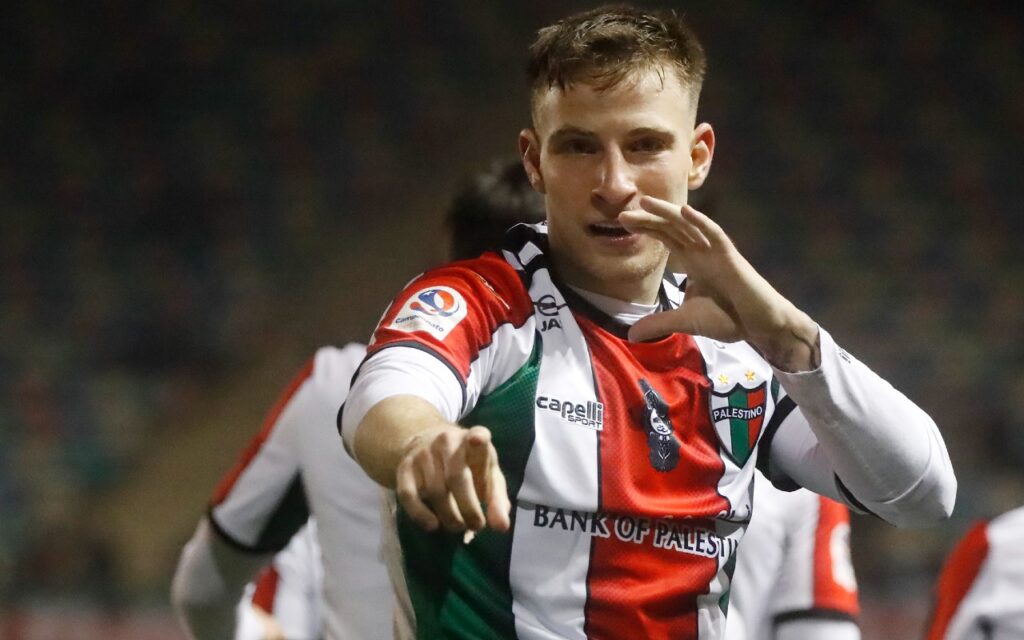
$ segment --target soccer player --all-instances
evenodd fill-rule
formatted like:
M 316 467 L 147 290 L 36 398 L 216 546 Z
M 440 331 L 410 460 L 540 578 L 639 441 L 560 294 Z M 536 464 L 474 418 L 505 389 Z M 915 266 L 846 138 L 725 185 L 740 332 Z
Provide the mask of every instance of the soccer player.
M 795 483 L 901 526 L 946 519 L 955 498 L 955 479 L 941 435 L 928 415 L 834 342 L 832 336 L 769 285 L 748 263 L 717 224 L 685 203 L 708 174 L 716 142 L 712 126 L 695 118 L 705 63 L 701 46 L 677 15 L 613 7 L 578 13 L 540 31 L 530 50 L 532 126 L 520 133 L 519 146 L 531 183 L 544 197 L 548 224 L 513 229 L 502 252 L 429 271 L 398 294 L 379 324 L 341 415 L 346 445 L 370 476 L 394 492 L 383 544 L 402 610 L 396 626 L 401 637 L 598 638 L 722 638 L 736 547 L 750 515 L 752 477 L 757 463 L 775 484 Z M 665 275 L 670 253 L 686 279 Z
M 845 506 L 804 489 L 788 492 L 777 489 L 761 474 L 755 474 L 754 506 L 750 523 L 740 545 L 730 595 L 726 640 L 859 640 L 861 636 L 857 621 L 859 613 L 858 591 L 849 548 L 849 511 Z
M 927 640 L 1007 640 L 1024 638 L 1024 506 L 974 526 L 951 552 L 943 568 L 936 589 L 936 597 L 926 636 Z
M 311 511 L 316 517 L 323 562 L 323 632 L 327 639 L 391 638 L 392 632 L 392 594 L 378 551 L 380 539 L 380 490 L 343 451 L 336 424 L 338 409 L 345 399 L 349 383 L 365 352 L 364 345 L 350 344 L 341 349 L 324 346 L 290 384 L 239 461 L 216 490 L 209 511 L 182 552 L 172 586 L 172 602 L 184 627 L 197 638 L 222 640 L 233 636 L 236 606 L 247 581 L 292 539 Z M 543 220 L 543 206 L 517 159 L 474 177 L 457 196 L 447 214 L 452 258 L 471 258 L 499 244 L 505 230 L 518 222 Z M 286 591 L 290 586 L 282 580 L 277 587 Z M 291 628 L 290 622 L 281 619 L 282 627 Z

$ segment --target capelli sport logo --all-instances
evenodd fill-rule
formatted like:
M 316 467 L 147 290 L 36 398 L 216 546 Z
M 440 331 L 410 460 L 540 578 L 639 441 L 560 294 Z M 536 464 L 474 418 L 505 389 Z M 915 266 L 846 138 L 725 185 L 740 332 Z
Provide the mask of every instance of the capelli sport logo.
M 466 317 L 467 307 L 463 296 L 453 288 L 444 286 L 434 286 L 413 293 L 405 302 L 386 328 L 410 333 L 415 332 L 424 332 L 442 340 Z
M 603 422 L 604 406 L 602 402 L 588 401 L 584 403 L 576 403 L 546 396 L 538 396 L 536 400 L 537 408 L 558 413 L 563 420 L 596 431 L 603 431 Z

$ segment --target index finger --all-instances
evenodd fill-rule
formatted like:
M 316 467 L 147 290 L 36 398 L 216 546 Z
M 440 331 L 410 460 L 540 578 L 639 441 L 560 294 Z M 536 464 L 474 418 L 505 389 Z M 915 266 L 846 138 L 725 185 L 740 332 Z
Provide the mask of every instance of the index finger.
M 489 526 L 499 531 L 506 531 L 510 525 L 509 515 L 511 504 L 508 495 L 507 485 L 499 464 L 496 450 L 491 441 L 490 431 L 483 427 L 474 427 L 468 436 L 467 463 L 473 470 L 477 493 L 486 504 L 486 519 Z
M 481 427 L 476 427 L 477 431 L 470 430 L 459 445 L 457 452 L 447 463 L 446 476 L 448 489 L 467 527 L 471 530 L 478 530 L 486 524 L 482 500 L 485 496 L 487 460 L 490 437 L 489 431 Z

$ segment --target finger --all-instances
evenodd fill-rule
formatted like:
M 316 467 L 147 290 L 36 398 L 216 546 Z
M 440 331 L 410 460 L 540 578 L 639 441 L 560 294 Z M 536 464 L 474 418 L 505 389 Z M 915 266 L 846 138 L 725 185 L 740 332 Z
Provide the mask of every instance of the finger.
M 483 427 L 474 427 L 470 432 L 469 437 L 472 448 L 468 453 L 467 458 L 474 471 L 474 476 L 477 480 L 476 491 L 486 502 L 486 523 L 497 531 L 506 531 L 510 526 L 510 511 L 511 507 L 506 481 L 499 464 L 497 452 L 491 440 L 491 432 Z
M 423 484 L 422 477 L 413 464 L 414 456 L 408 456 L 399 463 L 396 474 L 396 496 L 401 506 L 415 523 L 427 531 L 435 531 L 440 523 L 430 508 L 425 504 L 420 495 Z
M 698 298 L 685 300 L 683 305 L 674 310 L 652 314 L 640 319 L 630 328 L 628 336 L 631 341 L 641 341 L 659 338 L 674 333 L 684 333 L 703 336 L 726 341 L 735 341 L 738 331 L 737 323 L 726 312 L 709 298 Z
M 506 480 L 495 457 L 495 462 L 491 468 L 490 492 L 486 494 L 487 498 L 487 524 L 496 531 L 508 531 L 511 525 L 510 518 L 511 507 Z
M 452 493 L 446 493 L 444 496 L 431 504 L 437 517 L 440 521 L 442 526 L 446 531 L 455 533 L 465 531 L 467 527 L 459 507 Z
M 472 460 L 478 456 L 472 439 L 467 435 L 454 456 L 449 460 L 449 467 L 446 471 L 447 484 L 459 512 L 467 527 L 472 530 L 477 530 L 483 527 L 485 523 L 483 510 L 477 490 L 478 479 L 477 474 L 482 473 L 475 468 Z
M 694 238 L 696 243 L 707 248 L 711 247 L 711 235 L 707 232 L 713 228 L 709 224 L 720 230 L 711 220 L 688 205 L 677 205 L 671 202 L 650 196 L 645 196 L 640 199 L 639 205 L 645 210 L 671 220 L 681 229 L 685 230 L 689 236 Z
M 670 246 L 683 247 L 702 246 L 707 243 L 701 236 L 693 234 L 695 229 L 692 225 L 674 221 L 663 216 L 640 209 L 621 211 L 617 219 L 629 231 L 635 233 L 644 233 L 655 237 Z
M 433 464 L 421 466 L 425 471 L 429 470 L 431 475 L 425 479 L 427 488 L 425 498 L 441 525 L 448 531 L 457 532 L 465 529 L 465 523 L 450 486 L 451 476 L 449 469 L 453 464 L 452 459 L 459 456 L 456 440 L 461 440 L 461 434 L 457 435 L 447 433 L 439 436 L 432 441 L 428 453 Z
M 681 206 L 680 213 L 683 219 L 687 221 L 700 231 L 707 238 L 715 243 L 729 242 L 728 236 L 717 222 L 688 204 Z
M 467 432 L 466 451 L 466 463 L 472 472 L 475 488 L 479 496 L 486 496 L 489 491 L 489 469 L 492 461 L 496 459 L 496 454 L 491 443 L 491 432 L 485 427 L 477 426 L 472 428 Z M 492 460 L 492 451 L 494 455 Z

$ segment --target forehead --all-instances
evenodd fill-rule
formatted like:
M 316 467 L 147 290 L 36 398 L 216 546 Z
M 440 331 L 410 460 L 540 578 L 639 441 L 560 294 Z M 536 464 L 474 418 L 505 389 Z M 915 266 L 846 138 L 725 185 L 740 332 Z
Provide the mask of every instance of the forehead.
M 695 119 L 695 97 L 689 86 L 682 83 L 677 73 L 666 68 L 661 73 L 655 68 L 632 74 L 616 85 L 606 88 L 598 88 L 591 84 L 577 83 L 564 88 L 550 87 L 535 94 L 533 112 L 534 126 L 542 139 L 562 128 L 571 127 L 597 133 L 613 133 L 619 128 L 633 129 L 647 127 L 680 130 L 693 126 Z

